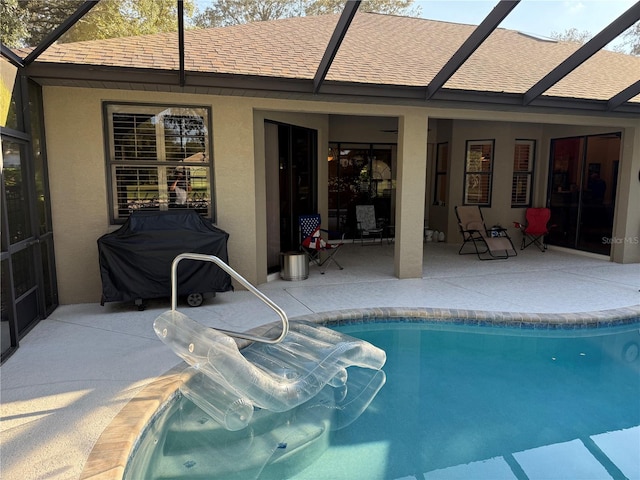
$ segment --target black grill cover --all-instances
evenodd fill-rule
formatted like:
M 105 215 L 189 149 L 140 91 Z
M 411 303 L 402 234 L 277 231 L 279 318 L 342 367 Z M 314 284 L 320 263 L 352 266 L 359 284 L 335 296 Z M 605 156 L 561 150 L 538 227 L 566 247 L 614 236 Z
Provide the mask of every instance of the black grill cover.
M 171 293 L 171 263 L 178 254 L 189 252 L 213 255 L 228 263 L 227 245 L 228 233 L 216 227 L 192 210 L 172 210 L 165 212 L 135 211 L 121 228 L 98 239 L 99 259 L 102 284 L 102 302 L 122 301 L 168 297 Z M 178 295 L 187 295 L 193 293 L 224 292 L 232 289 L 230 275 L 211 262 L 204 262 L 185 259 L 178 264 Z

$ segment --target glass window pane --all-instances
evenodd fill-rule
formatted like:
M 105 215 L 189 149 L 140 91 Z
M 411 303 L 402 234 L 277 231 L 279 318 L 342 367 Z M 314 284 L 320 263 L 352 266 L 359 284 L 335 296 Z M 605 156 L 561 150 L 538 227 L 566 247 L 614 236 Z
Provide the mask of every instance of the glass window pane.
M 58 42 L 62 43 L 77 42 L 87 40 L 126 37 L 166 32 L 177 32 L 178 28 L 177 15 L 177 1 L 140 1 L 108 0 L 98 2 L 85 16 L 65 33 Z M 37 0 L 50 4 L 70 3 L 77 6 L 83 3 L 83 0 L 68 0 L 64 2 L 48 0 Z M 177 48 L 167 54 L 167 59 L 176 65 L 178 60 Z M 185 2 L 185 18 L 193 12 L 193 2 Z M 73 13 L 72 9 L 67 15 Z M 30 4 L 36 0 L 30 0 Z
M 23 295 L 36 286 L 36 278 L 34 264 L 34 247 L 30 247 L 13 254 L 11 258 L 13 270 L 14 290 L 14 295 L 16 299 Z
M 124 161 L 139 160 L 155 160 L 158 158 L 156 144 L 156 129 L 153 115 L 143 114 L 114 113 L 112 119 L 114 142 L 114 160 Z
M 45 309 L 48 311 L 57 305 L 57 287 L 55 283 L 55 268 L 53 260 L 54 256 L 53 249 L 53 243 L 50 239 L 41 242 L 40 247 L 42 262 L 43 283 L 41 291 L 45 302 Z
M 447 174 L 438 174 L 436 178 L 437 178 L 436 183 L 436 193 L 435 204 L 442 206 L 446 205 L 446 198 L 447 178 Z
M 330 143 L 329 147 L 328 164 L 329 175 L 328 182 L 329 218 L 329 229 L 343 231 L 349 239 L 358 234 L 355 215 L 355 206 L 359 204 L 373 204 L 376 211 L 376 217 L 383 223 L 389 224 L 394 221 L 394 214 L 396 162 L 396 144 L 335 143 Z
M 9 230 L 9 240 L 11 244 L 24 240 L 32 235 L 32 232 L 29 215 L 29 207 L 27 191 L 26 171 L 23 167 L 23 150 L 24 146 L 15 142 L 7 141 L 3 141 L 2 145 L 3 151 L 3 169 L 6 197 L 6 206 L 8 218 Z
M 330 143 L 328 157 L 328 200 L 330 212 L 339 207 L 340 191 L 340 180 L 339 161 L 338 159 L 339 155 L 338 146 Z
M 529 145 L 521 145 L 515 144 L 514 161 L 514 171 L 528 171 L 529 167 L 530 155 L 530 150 Z
M 437 147 L 437 164 L 436 168 L 437 172 L 442 173 L 446 173 L 447 171 L 448 155 L 449 157 L 448 148 L 448 143 L 440 143 Z
M 17 74 L 17 68 L 11 64 L 2 57 L 0 57 L 0 92 L 1 96 L 0 107 L 0 126 L 21 131 L 23 127 L 17 106 L 20 104 L 20 83 Z
M 441 143 L 437 144 L 436 162 L 434 202 L 434 205 L 444 206 L 446 204 L 447 192 L 447 181 L 448 175 L 447 175 L 449 151 L 448 143 Z
M 491 171 L 492 148 L 492 144 L 470 144 L 467 149 L 467 161 L 466 166 L 467 172 Z
M 514 151 L 514 172 L 530 172 L 533 167 L 533 163 L 535 148 L 535 140 L 516 140 Z
M 9 283 L 9 264 L 8 260 L 3 260 L 1 263 L 1 271 L 0 310 L 0 345 L 2 354 L 12 347 L 11 336 L 11 332 L 9 310 L 10 302 L 12 302 L 12 296 L 7 292 L 10 292 Z
M 202 157 L 205 153 L 206 138 L 207 132 L 203 117 L 198 116 L 172 115 L 165 115 L 164 120 L 165 157 L 167 161 L 202 161 Z
M 520 207 L 529 206 L 531 202 L 533 169 L 535 149 L 535 140 L 516 140 L 514 150 L 513 176 L 512 189 L 512 206 Z
M 490 205 L 491 201 L 492 167 L 493 150 L 494 140 L 478 140 L 476 141 L 467 141 L 466 148 L 465 178 L 464 195 L 464 204 L 481 205 Z
M 394 183 L 394 179 L 392 173 L 392 156 L 390 147 L 384 148 L 381 147 L 372 149 L 370 154 L 371 160 L 371 187 L 370 189 L 372 197 L 389 197 L 391 196 Z
M 53 31 L 71 16 L 84 1 L 81 0 L 52 1 L 50 0 L 29 0 L 28 2 L 22 1 L 18 2 L 27 11 L 22 20 L 26 23 L 26 35 L 22 42 L 27 46 L 36 46 Z
M 483 174 L 468 174 L 465 191 L 465 204 L 473 204 L 488 205 L 490 202 L 490 183 L 491 179 L 489 175 Z
M 161 200 L 158 178 L 158 167 L 142 167 L 114 165 L 115 177 L 114 187 L 116 190 L 117 214 L 118 218 L 128 216 L 132 211 L 142 209 L 152 209 L 156 210 L 160 209 L 161 201 L 165 204 L 168 202 L 166 196 Z
M 210 211 L 211 201 L 211 194 L 210 187 L 211 183 L 210 172 L 210 167 L 186 167 L 189 173 L 190 184 L 188 186 L 187 207 L 194 209 L 199 213 L 205 215 Z
M 52 227 L 49 215 L 47 183 L 47 174 L 45 166 L 45 156 L 43 122 L 41 105 L 42 101 L 41 87 L 30 80 L 29 85 L 29 102 L 31 137 L 31 146 L 34 165 L 34 171 L 36 195 L 36 205 L 38 216 L 39 230 L 41 234 L 52 231 Z
M 513 180 L 512 191 L 512 206 L 521 206 L 529 204 L 530 179 L 532 177 L 528 174 L 514 174 Z
M 342 189 L 344 193 L 344 204 L 345 206 L 357 203 L 361 194 L 368 198 L 369 184 L 368 150 L 360 149 L 342 148 L 340 152 L 340 166 Z
M 111 166 L 111 186 L 114 220 L 123 220 L 135 210 L 144 209 L 164 210 L 176 207 L 194 209 L 203 215 L 212 216 L 212 162 L 209 154 L 210 144 L 208 121 L 209 114 L 207 109 L 201 108 L 107 104 L 109 159 Z

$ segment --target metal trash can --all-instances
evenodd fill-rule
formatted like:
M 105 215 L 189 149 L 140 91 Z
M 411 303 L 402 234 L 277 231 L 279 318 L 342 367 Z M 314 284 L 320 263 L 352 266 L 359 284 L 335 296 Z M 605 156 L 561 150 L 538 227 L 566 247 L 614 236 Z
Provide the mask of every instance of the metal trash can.
M 283 280 L 296 281 L 307 279 L 309 274 L 309 261 L 307 256 L 304 252 L 296 251 L 292 251 L 288 252 L 284 252 L 280 254 L 280 276 Z

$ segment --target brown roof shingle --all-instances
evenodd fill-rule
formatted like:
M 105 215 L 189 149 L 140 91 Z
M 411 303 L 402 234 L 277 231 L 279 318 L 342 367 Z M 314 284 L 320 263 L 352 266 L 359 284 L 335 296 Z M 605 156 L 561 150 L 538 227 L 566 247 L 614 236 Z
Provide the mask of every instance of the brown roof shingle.
M 358 12 L 353 21 L 326 77 L 328 81 L 407 86 L 426 86 L 473 31 L 476 26 L 414 18 Z M 338 14 L 314 17 L 301 17 L 204 30 L 186 30 L 185 35 L 185 69 L 189 71 L 302 79 L 313 78 L 338 20 Z M 511 30 L 497 29 L 489 37 L 445 84 L 444 88 L 522 94 L 580 47 L 576 44 L 539 39 Z M 66 63 L 177 70 L 179 61 L 177 33 L 171 33 L 53 45 L 39 57 L 38 62 Z M 602 50 L 586 61 L 545 93 L 554 96 L 585 99 L 606 100 L 640 79 L 640 57 Z M 640 102 L 640 95 L 632 100 Z

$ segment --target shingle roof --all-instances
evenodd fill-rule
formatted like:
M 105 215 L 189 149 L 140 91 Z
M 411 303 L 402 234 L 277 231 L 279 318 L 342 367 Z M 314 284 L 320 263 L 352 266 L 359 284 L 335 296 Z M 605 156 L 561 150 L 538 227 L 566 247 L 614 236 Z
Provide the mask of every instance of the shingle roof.
M 414 18 L 358 12 L 353 21 L 326 77 L 327 81 L 400 86 L 426 86 L 476 27 L 468 25 Z M 271 77 L 312 80 L 340 15 L 327 15 L 314 17 L 301 17 L 219 28 L 185 31 L 185 71 Z M 579 44 L 538 39 L 515 31 L 498 28 L 443 86 L 451 89 L 522 94 L 579 48 Z M 179 66 L 177 33 L 51 45 L 39 58 L 37 62 L 44 62 L 177 70 Z M 583 99 L 606 100 L 640 79 L 640 57 L 601 50 L 546 92 L 545 95 Z M 640 95 L 631 100 L 640 103 Z

